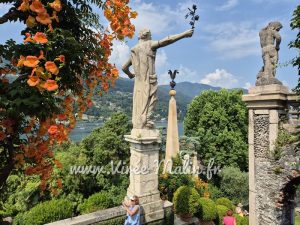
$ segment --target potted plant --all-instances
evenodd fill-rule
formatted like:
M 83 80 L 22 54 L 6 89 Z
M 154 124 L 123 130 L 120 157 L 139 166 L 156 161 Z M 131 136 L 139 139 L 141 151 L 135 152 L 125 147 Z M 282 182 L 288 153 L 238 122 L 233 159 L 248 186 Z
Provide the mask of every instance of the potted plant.
M 207 198 L 203 198 L 203 197 L 198 199 L 199 207 L 197 212 L 196 215 L 201 221 L 201 225 L 212 225 L 214 224 L 213 220 L 214 220 L 218 217 L 216 205 L 213 200 Z
M 200 197 L 200 196 L 196 189 L 191 187 L 186 186 L 182 186 L 178 188 L 174 194 L 173 202 L 174 204 L 175 213 L 184 221 L 188 222 L 199 209 L 199 205 L 198 201 Z

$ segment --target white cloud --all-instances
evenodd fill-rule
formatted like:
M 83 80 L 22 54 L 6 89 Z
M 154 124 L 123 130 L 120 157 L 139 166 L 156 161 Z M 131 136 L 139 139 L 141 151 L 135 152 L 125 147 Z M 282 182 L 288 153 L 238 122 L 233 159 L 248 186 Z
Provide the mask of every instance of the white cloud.
M 110 62 L 115 64 L 118 68 L 121 68 L 124 63 L 129 59 L 130 55 L 130 49 L 128 45 L 123 42 L 118 41 L 114 41 L 113 44 L 113 49 L 112 53 L 110 57 Z
M 160 3 L 147 3 L 140 0 L 135 0 L 132 4 L 132 8 L 138 12 L 138 17 L 132 22 L 136 27 L 137 32 L 144 28 L 149 28 L 154 35 L 159 35 L 176 31 L 177 33 L 179 28 L 180 29 L 187 26 L 183 26 L 189 23 L 185 20 L 185 16 L 188 11 L 187 7 L 191 7 L 196 2 L 192 0 L 182 1 L 179 3 L 172 6 Z
M 258 34 L 261 27 L 248 22 L 224 22 L 226 23 L 212 24 L 203 27 L 203 31 L 205 32 L 204 37 L 209 43 L 209 45 L 214 51 L 218 52 L 221 58 L 240 58 L 252 55 L 260 55 L 259 38 Z
M 237 86 L 235 85 L 239 82 L 238 81 L 235 77 L 235 76 L 228 72 L 224 69 L 216 69 L 216 71 L 211 73 L 207 74 L 204 79 L 201 79 L 200 83 L 206 84 L 218 87 L 228 88 L 232 88 Z
M 226 3 L 218 8 L 217 9 L 217 10 L 222 11 L 229 10 L 233 8 L 238 5 L 239 1 L 240 0 L 228 0 Z
M 161 50 L 157 53 L 156 58 L 156 65 L 155 63 L 156 69 L 157 71 L 161 71 L 162 69 L 166 68 L 166 67 L 168 64 L 168 58 L 166 52 L 163 50 Z

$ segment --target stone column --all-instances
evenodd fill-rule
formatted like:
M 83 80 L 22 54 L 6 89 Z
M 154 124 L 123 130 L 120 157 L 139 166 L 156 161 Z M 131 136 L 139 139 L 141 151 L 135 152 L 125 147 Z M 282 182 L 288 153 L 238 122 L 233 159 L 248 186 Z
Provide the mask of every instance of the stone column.
M 169 94 L 170 94 L 169 108 L 168 117 L 167 137 L 166 146 L 166 150 L 165 161 L 166 165 L 165 169 L 166 171 L 170 171 L 172 167 L 172 158 L 176 157 L 176 156 L 179 152 L 179 137 L 178 133 L 177 112 L 176 101 L 175 99 L 176 91 L 174 90 L 170 90 Z
M 249 112 L 249 132 L 248 136 L 249 152 L 249 213 L 250 225 L 276 225 L 276 207 L 275 196 L 278 194 L 276 190 L 276 180 L 272 180 L 269 170 L 272 164 L 274 157 L 272 156 L 275 144 L 278 134 L 279 120 L 280 116 L 286 114 L 287 102 L 292 99 L 296 100 L 296 96 L 289 93 L 288 88 L 282 85 L 272 84 L 273 85 L 257 86 L 249 89 L 249 94 L 243 96 L 243 100 L 247 105 Z
M 159 152 L 159 145 L 161 141 L 159 131 L 154 129 L 134 129 L 131 131 L 131 135 L 125 135 L 125 140 L 130 143 L 130 150 L 131 154 L 130 161 L 130 184 L 127 191 L 128 196 L 132 196 L 135 195 L 139 197 L 140 203 L 142 209 L 141 218 L 143 223 L 148 223 L 154 221 L 159 220 L 164 218 L 163 202 L 160 198 L 160 194 L 158 190 L 158 174 Z

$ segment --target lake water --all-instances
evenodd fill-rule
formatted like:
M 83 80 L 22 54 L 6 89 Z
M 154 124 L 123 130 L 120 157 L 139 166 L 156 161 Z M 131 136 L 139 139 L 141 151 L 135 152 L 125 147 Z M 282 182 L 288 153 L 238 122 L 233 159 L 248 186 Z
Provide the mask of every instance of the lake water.
M 97 121 L 90 122 L 86 121 L 78 121 L 75 128 L 72 131 L 69 136 L 70 136 L 71 141 L 75 142 L 79 142 L 80 141 L 89 134 L 95 129 L 102 126 L 103 124 L 103 122 Z M 167 126 L 167 122 L 157 122 L 155 123 L 157 128 L 166 128 Z M 183 135 L 183 124 L 182 122 L 178 122 L 178 124 L 179 136 Z

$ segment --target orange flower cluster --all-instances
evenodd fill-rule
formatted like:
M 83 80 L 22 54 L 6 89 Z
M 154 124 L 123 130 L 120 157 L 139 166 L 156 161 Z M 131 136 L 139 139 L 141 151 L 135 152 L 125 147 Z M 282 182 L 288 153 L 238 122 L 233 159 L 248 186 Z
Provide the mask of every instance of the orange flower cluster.
M 27 67 L 32 68 L 31 74 L 28 77 L 27 84 L 30 86 L 39 88 L 40 90 L 55 91 L 58 89 L 57 79 L 55 79 L 59 72 L 59 68 L 56 62 L 58 62 L 60 67 L 64 65 L 65 57 L 61 55 L 53 61 L 47 61 L 46 60 L 42 51 L 39 57 L 30 55 L 25 57 L 21 55 L 17 66 L 19 67 L 23 66 Z M 48 7 L 44 6 L 40 0 L 23 0 L 18 10 L 25 12 L 29 11 L 29 15 L 26 21 L 27 26 L 30 28 L 34 27 L 38 23 L 45 25 L 48 25 L 50 30 L 53 31 L 52 24 L 52 20 L 58 21 L 57 13 L 62 10 L 62 5 L 60 0 L 54 0 L 54 2 L 48 4 Z M 42 32 L 38 32 L 33 36 L 29 33 L 25 33 L 26 37 L 23 44 L 29 43 L 38 44 L 47 44 L 48 40 L 46 34 Z M 46 61 L 44 65 L 45 66 L 40 66 L 41 61 Z M 52 13 L 52 18 L 49 14 L 50 10 Z M 32 15 L 36 15 L 35 17 Z
M 48 32 L 27 33 L 25 35 L 24 45 L 39 45 L 42 50 L 39 55 L 33 53 L 29 55 L 21 56 L 15 64 L 19 67 L 24 67 L 25 71 L 29 71 L 27 83 L 29 86 L 37 88 L 41 91 L 49 91 L 58 96 L 63 100 L 60 106 L 63 111 L 59 114 L 55 115 L 51 115 L 44 121 L 34 118 L 29 119 L 27 123 L 24 127 L 24 133 L 29 143 L 20 145 L 20 152 L 14 156 L 16 164 L 23 165 L 24 161 L 29 162 L 30 167 L 26 168 L 26 174 L 37 174 L 41 176 L 41 186 L 42 190 L 46 190 L 49 180 L 53 179 L 53 167 L 61 168 L 62 166 L 60 162 L 54 159 L 54 154 L 52 150 L 53 144 L 66 141 L 70 132 L 75 126 L 76 121 L 74 113 L 74 106 L 75 98 L 79 108 L 78 115 L 80 116 L 87 108 L 93 105 L 92 99 L 94 91 L 97 85 L 101 85 L 101 91 L 108 91 L 109 87 L 114 84 L 120 73 L 115 66 L 108 61 L 112 51 L 112 40 L 117 39 L 122 40 L 126 37 L 132 38 L 136 28 L 131 24 L 130 19 L 135 18 L 138 14 L 132 11 L 128 4 L 130 0 L 106 0 L 105 5 L 104 16 L 109 20 L 113 33 L 111 34 L 107 31 L 96 36 L 99 45 L 103 49 L 99 62 L 89 58 L 84 59 L 92 68 L 87 78 L 83 79 L 79 76 L 75 78 L 81 79 L 81 86 L 88 85 L 89 91 L 84 90 L 75 96 L 67 95 L 60 87 L 58 82 L 60 79 L 60 68 L 64 66 L 65 60 L 65 55 L 60 55 L 53 59 L 47 58 L 47 47 L 49 47 L 48 33 L 53 31 L 59 21 L 58 15 L 62 8 L 61 0 L 51 0 L 50 3 L 44 4 L 39 0 L 22 0 L 22 3 L 18 9 L 27 15 L 26 23 L 27 27 L 32 28 L 40 24 L 44 28 L 48 28 Z M 0 141 L 5 139 L 8 134 L 13 131 L 12 121 L 0 121 Z M 51 182 L 51 190 L 54 195 L 58 194 L 58 189 L 62 188 L 62 181 L 56 178 L 56 182 Z M 69 124 L 67 126 L 63 125 L 67 120 Z
M 134 34 L 135 30 L 135 28 L 133 24 L 132 26 L 130 19 L 133 18 L 133 19 L 137 17 L 137 12 L 133 11 L 130 10 L 132 9 L 128 6 L 129 0 L 107 0 L 105 4 L 105 8 L 104 13 L 105 17 L 110 21 L 110 26 L 116 36 L 119 40 L 123 40 L 126 37 L 132 38 Z
M 43 24 L 48 26 L 51 31 L 52 29 L 52 21 L 54 20 L 58 22 L 57 12 L 60 12 L 62 9 L 62 5 L 60 0 L 56 0 L 53 2 L 48 4 L 49 6 L 50 7 L 45 7 L 41 2 L 40 0 L 23 0 L 21 5 L 18 8 L 19 11 L 25 12 L 29 11 L 35 16 L 29 15 L 26 21 L 27 26 L 31 28 L 37 25 L 37 23 Z M 49 12 L 50 10 L 50 15 L 52 12 L 52 16 L 50 18 Z
M 43 63 L 40 61 L 45 61 L 44 52 L 43 54 L 42 50 L 39 57 L 35 56 L 27 56 L 25 57 L 21 55 L 17 65 L 19 67 L 25 66 L 26 67 L 32 68 L 31 73 L 28 77 L 27 84 L 30 86 L 34 87 L 38 87 L 40 90 L 55 91 L 58 89 L 58 85 L 56 81 L 57 80 L 49 79 L 56 76 L 57 76 L 59 72 L 59 69 L 56 63 L 52 61 L 46 61 L 44 65 L 44 67 L 39 64 Z M 64 62 L 64 56 L 61 55 L 61 56 L 54 60 L 59 62 L 59 66 L 63 66 Z M 38 34 L 41 38 L 44 35 Z

